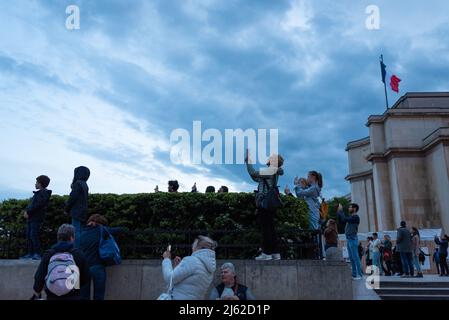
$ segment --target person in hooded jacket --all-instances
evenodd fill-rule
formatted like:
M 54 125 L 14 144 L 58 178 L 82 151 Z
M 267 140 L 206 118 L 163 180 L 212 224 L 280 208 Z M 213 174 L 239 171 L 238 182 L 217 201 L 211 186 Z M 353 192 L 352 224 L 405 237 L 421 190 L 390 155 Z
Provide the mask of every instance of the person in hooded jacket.
M 72 224 L 75 228 L 75 247 L 79 248 L 80 244 L 81 235 L 85 222 L 87 218 L 88 200 L 88 193 L 89 189 L 87 183 L 86 183 L 90 175 L 90 171 L 87 167 L 81 166 L 74 169 L 74 177 L 71 186 L 71 192 L 65 206 L 65 212 L 71 215 L 72 220 Z
M 253 181 L 258 182 L 258 188 L 256 192 L 256 200 L 259 196 L 264 197 L 268 194 L 269 188 L 277 187 L 279 176 L 284 174 L 282 167 L 284 160 L 281 155 L 273 154 L 267 161 L 268 168 L 262 168 L 256 171 L 254 168 L 249 157 L 249 150 L 247 150 L 247 154 L 245 160 L 248 172 Z M 258 206 L 257 211 L 262 227 L 262 253 L 254 259 L 259 260 L 281 260 L 278 236 L 276 232 L 275 223 L 276 209 L 267 209 L 259 207 Z
M 162 265 L 163 279 L 168 286 L 172 282 L 172 287 L 169 294 L 172 300 L 204 300 L 208 290 L 212 282 L 216 267 L 216 258 L 215 254 L 216 242 L 208 237 L 199 235 L 195 240 L 192 246 L 192 255 L 186 257 L 182 259 L 177 256 L 172 263 L 171 256 L 171 252 L 168 250 L 164 252 Z
M 21 257 L 21 259 L 26 259 L 41 260 L 40 250 L 41 252 L 39 234 L 47 209 L 49 201 L 52 191 L 46 189 L 50 182 L 50 177 L 43 175 L 41 175 L 36 178 L 35 188 L 39 191 L 33 191 L 34 194 L 30 203 L 27 207 L 23 214 L 27 222 L 26 234 L 27 236 L 28 252 L 26 255 Z

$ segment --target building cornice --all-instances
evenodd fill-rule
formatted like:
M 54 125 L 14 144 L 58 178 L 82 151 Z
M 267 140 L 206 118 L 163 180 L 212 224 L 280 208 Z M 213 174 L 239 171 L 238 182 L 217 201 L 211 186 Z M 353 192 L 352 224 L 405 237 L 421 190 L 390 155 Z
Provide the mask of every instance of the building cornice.
M 368 170 L 361 172 L 347 175 L 345 178 L 345 180 L 350 181 L 364 180 L 365 179 L 368 177 L 372 176 L 372 169 Z
M 364 124 L 368 127 L 372 124 L 383 124 L 387 118 L 392 117 L 398 116 L 405 117 L 403 116 L 414 117 L 421 117 L 449 116 L 449 105 L 444 107 L 420 108 L 409 108 L 407 99 L 432 98 L 449 98 L 449 92 L 435 92 L 423 93 L 411 92 L 407 93 L 397 100 L 397 102 L 390 108 L 386 110 L 383 114 L 379 115 L 370 115 L 366 124 Z
M 362 146 L 369 145 L 370 143 L 370 138 L 369 136 L 361 139 L 360 139 L 348 142 L 345 151 L 349 151 L 351 149 L 357 148 Z
M 432 149 L 441 144 L 445 145 L 449 145 L 449 127 L 443 127 L 436 130 L 423 139 L 423 147 L 419 148 L 391 148 L 387 149 L 384 153 L 372 153 L 367 156 L 367 161 L 374 162 L 386 162 L 393 158 L 410 157 L 425 157 Z

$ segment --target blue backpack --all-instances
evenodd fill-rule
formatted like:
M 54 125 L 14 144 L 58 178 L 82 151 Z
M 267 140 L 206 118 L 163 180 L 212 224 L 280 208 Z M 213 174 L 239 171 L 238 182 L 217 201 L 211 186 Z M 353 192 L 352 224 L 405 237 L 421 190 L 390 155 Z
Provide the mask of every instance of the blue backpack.
M 106 266 L 118 265 L 122 263 L 121 262 L 120 250 L 115 240 L 106 227 L 101 226 L 101 232 L 99 248 L 99 254 L 100 258 Z M 106 239 L 105 237 L 106 234 Z

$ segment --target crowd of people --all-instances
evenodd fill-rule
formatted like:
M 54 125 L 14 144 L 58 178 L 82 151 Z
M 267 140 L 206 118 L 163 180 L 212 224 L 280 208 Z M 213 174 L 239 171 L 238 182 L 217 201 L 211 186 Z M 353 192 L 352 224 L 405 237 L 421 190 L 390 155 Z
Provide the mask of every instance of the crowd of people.
M 339 207 L 338 216 L 340 221 L 345 222 L 345 233 L 347 245 L 348 256 L 351 263 L 353 280 L 361 280 L 364 274 L 361 262 L 363 257 L 365 257 L 365 268 L 367 275 L 374 272 L 379 275 L 392 276 L 396 275 L 405 278 L 415 277 L 419 278 L 423 277 L 422 267 L 425 261 L 425 257 L 431 255 L 425 253 L 421 248 L 421 240 L 419 231 L 417 227 L 408 228 L 405 221 L 401 221 L 400 226 L 397 230 L 396 244 L 394 246 L 391 237 L 386 234 L 380 239 L 377 232 L 372 233 L 367 239 L 365 249 L 357 236 L 360 219 L 356 213 L 359 208 L 357 204 L 351 204 L 349 208 L 350 217 L 346 217 L 343 212 L 342 207 Z M 441 276 L 449 276 L 447 261 L 447 252 L 449 237 L 445 235 L 442 237 L 435 236 L 434 242 L 440 247 L 435 249 L 432 260 L 436 265 L 437 271 Z M 329 226 L 324 235 L 327 240 Z
M 119 233 L 127 233 L 127 228 L 110 228 L 105 217 L 98 214 L 88 215 L 88 180 L 91 172 L 86 166 L 75 167 L 69 198 L 62 209 L 71 219 L 71 224 L 64 224 L 59 227 L 57 234 L 57 242 L 42 257 L 39 235 L 52 191 L 48 189 L 50 178 L 42 174 L 36 178 L 34 195 L 23 214 L 27 220 L 26 231 L 28 252 L 21 259 L 41 260 L 35 275 L 34 292 L 33 299 L 40 299 L 42 290 L 46 292 L 47 299 L 91 299 L 91 286 L 93 282 L 93 300 L 104 300 L 106 290 L 106 266 L 120 263 L 120 257 L 111 263 L 106 263 L 102 250 L 102 242 L 112 243 L 112 251 L 119 252 L 113 236 Z M 350 203 L 347 216 L 343 211 L 343 205 L 338 206 L 337 219 L 323 219 L 321 191 L 323 187 L 323 177 L 318 171 L 309 171 L 306 179 L 294 177 L 294 195 L 287 186 L 284 191 L 287 195 L 303 199 L 307 205 L 309 229 L 318 231 L 316 241 L 319 248 L 323 247 L 326 253 L 338 247 L 338 224 L 343 225 L 349 259 L 354 280 L 361 280 L 364 274 L 361 261 L 365 255 L 365 266 L 372 266 L 371 271 L 390 276 L 395 274 L 404 277 L 423 277 L 421 265 L 423 252 L 420 248 L 420 234 L 417 228 L 408 229 L 404 220 L 397 230 L 397 237 L 395 247 L 389 235 L 384 235 L 382 241 L 376 232 L 369 237 L 365 249 L 358 238 L 358 229 L 360 222 L 358 203 Z M 168 290 L 159 299 L 203 299 L 212 283 L 216 267 L 215 249 L 218 244 L 209 237 L 200 235 L 195 240 L 192 246 L 192 254 L 182 259 L 177 256 L 172 259 L 170 247 L 163 254 L 162 271 Z M 277 185 L 280 176 L 284 174 L 283 166 L 284 160 L 281 155 L 272 155 L 267 161 L 266 166 L 256 170 L 251 161 L 248 150 L 245 159 L 246 167 L 249 175 L 258 185 L 255 195 L 256 214 L 260 222 L 262 234 L 261 253 L 255 260 L 281 260 L 279 237 L 276 231 L 275 218 L 282 203 Z M 235 268 L 232 263 L 225 263 L 221 268 L 221 283 L 210 292 L 209 299 L 240 300 L 251 300 L 255 299 L 249 288 L 238 282 Z M 435 237 L 435 242 L 439 247 L 432 256 L 441 276 L 449 276 L 448 266 L 446 262 L 449 238 L 445 235 L 441 238 Z M 179 184 L 177 180 L 169 180 L 167 192 L 174 193 L 178 192 Z M 215 193 L 214 186 L 207 186 L 205 193 Z M 220 186 L 218 193 L 228 192 L 227 186 Z M 190 192 L 198 192 L 195 182 Z M 160 192 L 157 185 L 154 192 Z M 322 258 L 320 249 L 318 258 Z M 68 287 L 67 282 L 74 285 Z
M 52 191 L 48 189 L 50 178 L 42 174 L 36 178 L 34 194 L 23 215 L 26 220 L 27 253 L 21 259 L 40 260 L 39 265 L 35 273 L 32 299 L 42 299 L 43 290 L 48 300 L 104 300 L 106 291 L 106 266 L 120 263 L 119 249 L 113 237 L 114 235 L 128 232 L 127 228 L 119 227 L 108 227 L 108 221 L 104 216 L 97 214 L 88 215 L 88 181 L 91 171 L 85 166 L 75 168 L 69 197 L 62 211 L 69 216 L 71 224 L 63 224 L 57 229 L 56 243 L 42 255 L 39 238 Z M 169 299 L 177 300 L 194 299 L 204 299 L 212 282 L 216 267 L 215 250 L 217 243 L 208 237 L 199 235 L 192 246 L 192 254 L 186 258 L 175 257 L 172 261 L 170 249 L 163 253 L 162 267 L 164 280 L 169 284 Z M 237 281 L 236 271 L 233 263 L 225 263 L 221 268 L 221 283 L 214 288 L 210 294 L 211 300 L 255 300 L 254 296 L 247 287 Z M 112 241 L 118 261 L 111 262 L 105 258 L 103 244 L 107 241 Z M 168 184 L 168 192 L 177 192 L 180 184 L 175 180 L 170 180 Z M 207 187 L 206 193 L 215 192 L 214 186 Z M 227 186 L 221 186 L 218 192 L 228 192 Z M 197 192 L 195 184 L 192 188 L 192 192 Z
M 177 193 L 179 188 L 179 184 L 177 180 L 169 180 L 168 183 L 168 192 L 171 193 Z M 229 191 L 228 187 L 226 186 L 222 186 L 218 189 L 217 193 L 228 193 Z M 205 192 L 206 193 L 215 193 L 215 187 L 213 186 L 207 186 Z M 194 193 L 198 192 L 198 191 L 197 187 L 195 182 L 191 189 L 191 192 Z M 157 184 L 154 190 L 157 193 L 161 192 L 158 185 Z

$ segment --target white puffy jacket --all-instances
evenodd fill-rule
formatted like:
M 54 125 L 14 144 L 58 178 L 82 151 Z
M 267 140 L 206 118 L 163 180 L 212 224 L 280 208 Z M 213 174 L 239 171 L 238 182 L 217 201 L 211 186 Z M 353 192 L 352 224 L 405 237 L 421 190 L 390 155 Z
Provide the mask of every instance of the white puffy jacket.
M 214 273 L 216 268 L 216 264 L 215 251 L 208 249 L 202 249 L 195 252 L 190 256 L 183 258 L 179 265 L 173 269 L 171 260 L 167 258 L 163 260 L 162 267 L 164 281 L 168 284 L 170 283 L 170 279 L 173 275 L 173 285 L 172 296 L 173 300 L 201 300 L 205 299 L 206 294 L 213 280 Z

